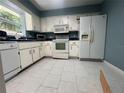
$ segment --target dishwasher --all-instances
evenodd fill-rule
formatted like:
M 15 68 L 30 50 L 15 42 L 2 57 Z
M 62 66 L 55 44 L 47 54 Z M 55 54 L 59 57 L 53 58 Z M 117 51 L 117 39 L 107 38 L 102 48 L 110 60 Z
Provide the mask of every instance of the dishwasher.
M 20 58 L 18 53 L 19 51 L 18 50 L 18 46 L 17 42 L 13 42 L 10 41 L 6 42 L 0 42 L 0 60 L 2 64 L 3 72 L 5 81 L 9 80 L 10 79 L 14 76 L 21 70 L 20 67 Z

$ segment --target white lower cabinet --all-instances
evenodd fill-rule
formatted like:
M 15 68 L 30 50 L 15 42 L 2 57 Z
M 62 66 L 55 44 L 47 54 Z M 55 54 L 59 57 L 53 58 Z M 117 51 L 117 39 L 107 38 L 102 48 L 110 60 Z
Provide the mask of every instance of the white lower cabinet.
M 79 57 L 79 41 L 69 41 L 69 56 L 72 57 Z
M 52 50 L 53 46 L 52 48 L 52 42 L 50 41 L 46 41 L 48 42 L 44 42 L 43 44 L 45 56 L 51 57 L 52 56 L 52 52 L 53 48 Z
M 39 47 L 35 47 L 37 48 L 32 48 L 32 50 L 33 62 L 35 62 L 40 59 Z
M 34 42 L 36 43 L 31 42 L 28 42 L 24 43 L 19 43 L 20 55 L 21 65 L 22 69 L 23 69 L 34 63 L 41 58 L 42 58 L 40 54 L 40 47 L 41 47 L 39 42 Z
M 20 53 L 21 67 L 24 68 L 28 66 L 33 63 L 32 56 L 32 50 L 30 49 L 23 49 L 25 50 L 21 50 Z
M 45 55 L 43 45 L 42 43 L 41 46 L 40 45 L 39 50 L 40 58 L 43 58 Z

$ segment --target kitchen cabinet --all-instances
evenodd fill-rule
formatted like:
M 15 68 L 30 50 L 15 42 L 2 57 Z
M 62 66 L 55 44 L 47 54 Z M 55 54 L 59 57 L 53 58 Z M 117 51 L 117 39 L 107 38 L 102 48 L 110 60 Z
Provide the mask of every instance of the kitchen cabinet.
M 25 50 L 21 50 L 20 53 L 21 67 L 24 68 L 32 64 L 33 63 L 32 56 L 32 50 L 30 49 L 23 49 Z
M 69 41 L 69 56 L 72 57 L 79 57 L 79 41 Z
M 32 50 L 33 62 L 35 62 L 40 59 L 40 55 L 39 50 L 40 52 L 39 47 L 34 47 L 36 48 L 32 48 Z
M 47 30 L 47 18 L 42 18 L 41 21 L 41 30 L 42 32 L 46 32 Z
M 62 24 L 61 20 L 61 16 L 55 16 L 54 19 L 54 25 L 58 25 Z
M 52 41 L 46 41 L 48 42 L 44 42 L 43 44 L 45 56 L 51 57 L 52 55 L 53 49 L 53 45 Z
M 74 30 L 79 31 L 79 25 L 77 20 L 77 16 L 75 15 L 71 15 L 73 16 L 69 16 L 69 30 L 72 31 L 76 31 Z
M 62 23 L 59 23 L 63 25 L 64 24 L 69 24 L 69 16 L 63 16 L 60 18 L 60 22 Z
M 41 28 L 42 32 L 54 32 L 54 25 L 62 25 L 69 24 L 69 30 L 71 31 L 78 30 L 79 32 L 79 25 L 77 19 L 77 15 L 71 15 L 69 16 L 59 16 L 49 17 L 41 18 Z
M 25 42 L 27 43 L 23 42 L 25 43 L 19 43 L 20 56 L 21 64 L 22 69 L 23 69 L 28 66 L 32 64 L 41 58 L 40 55 L 40 48 L 39 50 L 40 46 L 40 43 L 38 42 Z
M 47 32 L 53 32 L 54 30 L 54 24 L 56 23 L 55 18 L 56 17 L 48 17 L 47 20 Z
M 41 44 L 39 48 L 40 58 L 43 58 L 45 56 L 44 51 L 43 43 L 39 43 Z

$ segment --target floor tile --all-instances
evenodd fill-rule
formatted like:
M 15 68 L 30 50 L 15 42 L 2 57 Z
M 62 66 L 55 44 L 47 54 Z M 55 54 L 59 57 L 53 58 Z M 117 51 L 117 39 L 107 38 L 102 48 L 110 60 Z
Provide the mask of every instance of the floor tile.
M 58 91 L 57 89 L 57 93 L 77 93 L 77 89 L 75 83 L 68 82 L 64 82 L 62 81 L 59 86 Z
M 63 81 L 74 82 L 76 81 L 75 76 L 75 74 L 71 72 L 63 72 L 62 74 L 62 78 L 61 78 Z
M 56 89 L 52 88 L 42 87 L 40 87 L 37 91 L 36 93 L 56 93 Z
M 57 88 L 58 88 L 59 82 L 60 82 L 60 78 L 59 77 L 54 75 L 49 75 L 51 76 L 48 76 L 45 80 L 43 84 L 44 87 Z
M 7 93 L 102 93 L 102 90 L 101 85 L 99 79 L 100 63 L 94 62 L 79 61 L 78 59 L 61 60 L 59 59 L 46 58 L 38 62 L 24 71 L 22 72 L 14 78 L 6 83 L 6 85 Z
M 61 75 L 61 74 L 63 70 L 62 68 L 53 68 L 50 72 L 51 74 L 60 75 Z

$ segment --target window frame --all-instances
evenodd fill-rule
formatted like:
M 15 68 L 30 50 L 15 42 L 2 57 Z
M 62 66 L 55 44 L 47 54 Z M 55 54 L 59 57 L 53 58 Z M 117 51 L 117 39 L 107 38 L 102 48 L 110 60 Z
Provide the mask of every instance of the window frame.
M 22 25 L 21 29 L 21 33 L 25 36 L 26 36 L 26 28 L 25 23 L 26 25 L 25 18 L 25 14 L 23 10 L 21 10 L 21 9 L 9 1 L 7 0 L 3 1 L 0 1 L 0 5 L 5 7 L 11 10 L 12 11 L 13 11 L 18 14 L 20 15 L 21 19 L 21 25 Z M 17 9 L 14 8 L 15 6 Z M 14 7 L 12 6 L 14 5 Z M 18 33 L 18 32 L 17 31 L 17 33 Z

